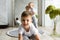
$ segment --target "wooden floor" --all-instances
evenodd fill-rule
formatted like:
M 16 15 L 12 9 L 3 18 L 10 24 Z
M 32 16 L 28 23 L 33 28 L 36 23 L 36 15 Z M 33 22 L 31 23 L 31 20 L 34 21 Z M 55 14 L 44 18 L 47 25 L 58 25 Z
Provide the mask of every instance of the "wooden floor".
M 0 40 L 18 40 L 18 38 L 10 37 L 10 36 L 8 36 L 6 33 L 7 31 L 15 29 L 16 27 L 9 27 L 10 28 L 0 29 Z M 45 39 L 47 36 L 42 36 L 41 40 L 49 40 L 49 39 Z M 49 38 L 50 38 L 50 37 Z M 51 39 L 50 40 L 51 40 Z
M 17 38 L 11 37 L 7 35 L 6 36 L 6 32 L 13 29 L 12 27 L 8 27 L 10 28 L 0 29 L 0 40 L 19 40 Z
M 15 28 L 17 27 L 8 27 L 10 28 L 0 29 L 0 40 L 18 40 L 18 38 L 11 37 L 6 34 L 6 32 Z M 51 37 L 46 34 L 47 35 L 43 35 L 39 38 L 41 38 L 41 40 L 60 40 L 60 38 L 55 38 Z

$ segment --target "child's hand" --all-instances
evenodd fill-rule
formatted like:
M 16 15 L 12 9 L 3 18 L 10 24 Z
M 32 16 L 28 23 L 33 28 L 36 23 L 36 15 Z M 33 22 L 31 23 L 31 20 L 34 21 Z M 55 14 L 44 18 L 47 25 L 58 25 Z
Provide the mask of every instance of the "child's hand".
M 32 40 L 31 38 L 30 40 Z

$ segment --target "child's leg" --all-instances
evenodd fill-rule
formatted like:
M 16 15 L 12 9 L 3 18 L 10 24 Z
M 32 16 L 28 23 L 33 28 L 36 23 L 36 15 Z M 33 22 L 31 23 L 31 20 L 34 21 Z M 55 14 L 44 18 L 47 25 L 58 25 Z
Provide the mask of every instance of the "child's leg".
M 23 36 L 23 40 L 28 40 L 30 39 L 26 36 Z
M 33 35 L 28 38 L 31 40 L 35 40 L 35 36 Z

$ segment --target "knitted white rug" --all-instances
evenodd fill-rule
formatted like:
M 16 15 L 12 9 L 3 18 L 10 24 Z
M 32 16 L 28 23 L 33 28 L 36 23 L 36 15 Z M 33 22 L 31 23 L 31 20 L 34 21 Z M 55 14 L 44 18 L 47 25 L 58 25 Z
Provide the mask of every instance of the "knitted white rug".
M 7 31 L 6 34 L 11 37 L 16 37 L 17 39 L 18 35 L 18 28 L 15 28 L 15 29 Z M 39 33 L 41 34 L 45 33 L 41 30 L 39 30 Z

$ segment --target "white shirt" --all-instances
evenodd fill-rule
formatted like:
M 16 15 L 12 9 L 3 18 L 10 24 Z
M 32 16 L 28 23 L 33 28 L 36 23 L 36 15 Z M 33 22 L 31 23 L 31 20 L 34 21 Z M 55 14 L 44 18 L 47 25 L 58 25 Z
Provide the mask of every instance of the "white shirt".
M 37 27 L 36 29 L 35 27 L 31 22 L 29 32 L 25 32 L 27 31 L 20 25 L 19 29 L 19 33 L 22 34 L 26 35 L 27 36 L 31 36 L 32 34 L 35 35 L 38 33 Z

